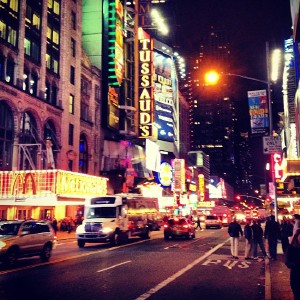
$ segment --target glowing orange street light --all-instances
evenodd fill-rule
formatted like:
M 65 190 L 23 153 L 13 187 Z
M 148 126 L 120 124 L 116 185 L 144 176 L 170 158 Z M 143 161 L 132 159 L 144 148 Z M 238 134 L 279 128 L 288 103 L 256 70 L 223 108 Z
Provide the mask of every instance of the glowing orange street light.
M 220 74 L 218 72 L 214 71 L 210 71 L 206 73 L 205 72 L 204 79 L 206 84 L 212 85 L 216 85 L 218 82 L 220 78 Z

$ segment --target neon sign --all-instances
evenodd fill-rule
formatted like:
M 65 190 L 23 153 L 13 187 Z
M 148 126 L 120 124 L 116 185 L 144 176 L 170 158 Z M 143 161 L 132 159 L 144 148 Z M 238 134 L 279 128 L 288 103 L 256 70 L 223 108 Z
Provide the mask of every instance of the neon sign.
M 141 28 L 139 28 L 139 37 L 138 41 L 139 57 L 139 136 L 142 138 L 152 137 L 153 133 L 153 129 L 152 126 L 154 118 L 153 109 L 153 58 L 152 59 L 153 51 L 153 42 L 148 34 Z

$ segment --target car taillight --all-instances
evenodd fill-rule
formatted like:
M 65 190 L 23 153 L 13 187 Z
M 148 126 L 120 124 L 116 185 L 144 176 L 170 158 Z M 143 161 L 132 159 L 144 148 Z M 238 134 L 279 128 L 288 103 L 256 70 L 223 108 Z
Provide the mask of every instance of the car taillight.
M 183 228 L 188 228 L 189 227 L 186 223 L 184 226 L 183 224 Z
M 170 226 L 168 224 L 163 224 L 165 225 L 162 227 L 167 228 Z

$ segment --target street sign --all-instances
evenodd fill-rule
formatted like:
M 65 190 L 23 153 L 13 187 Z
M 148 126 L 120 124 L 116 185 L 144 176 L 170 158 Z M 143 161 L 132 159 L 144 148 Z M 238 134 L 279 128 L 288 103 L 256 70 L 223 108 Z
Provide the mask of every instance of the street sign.
M 263 139 L 263 153 L 266 154 L 270 154 L 283 151 L 282 150 L 281 147 L 281 140 L 280 136 L 264 136 Z

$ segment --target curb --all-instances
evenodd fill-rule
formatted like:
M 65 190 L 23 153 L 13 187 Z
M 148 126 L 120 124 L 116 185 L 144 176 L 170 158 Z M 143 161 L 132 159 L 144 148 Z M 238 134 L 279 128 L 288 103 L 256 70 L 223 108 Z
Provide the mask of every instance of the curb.
M 271 300 L 272 298 L 272 287 L 271 280 L 270 267 L 269 258 L 265 258 L 265 300 Z

